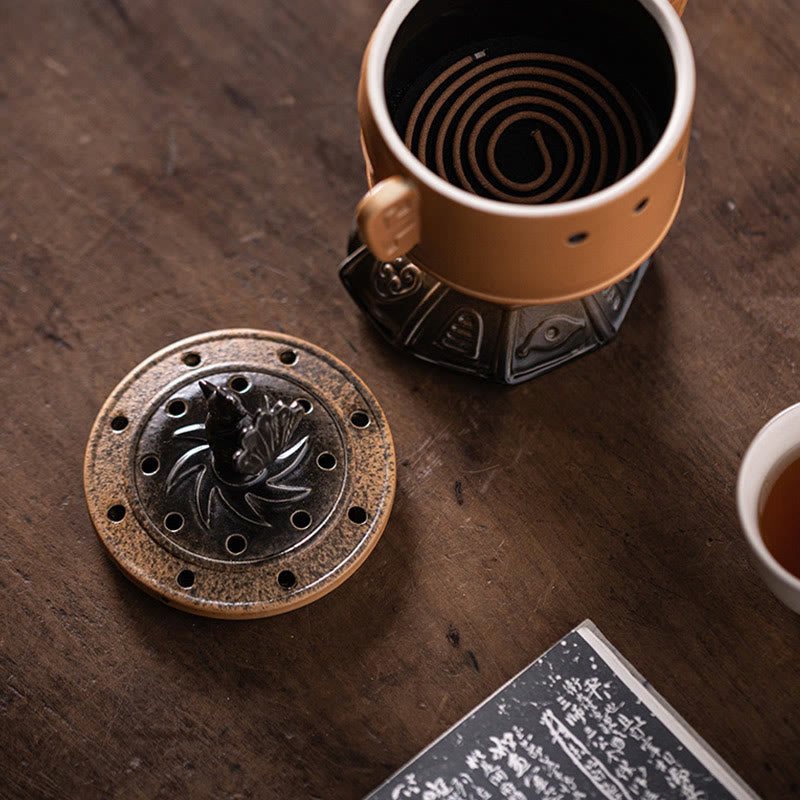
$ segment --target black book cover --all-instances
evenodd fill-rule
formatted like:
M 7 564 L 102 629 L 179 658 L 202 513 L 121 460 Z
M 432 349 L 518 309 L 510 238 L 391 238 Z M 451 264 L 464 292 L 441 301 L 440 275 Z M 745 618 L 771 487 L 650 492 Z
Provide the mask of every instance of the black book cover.
M 368 796 L 365 800 L 642 800 L 754 800 L 758 798 L 609 643 L 589 620 L 578 626 Z

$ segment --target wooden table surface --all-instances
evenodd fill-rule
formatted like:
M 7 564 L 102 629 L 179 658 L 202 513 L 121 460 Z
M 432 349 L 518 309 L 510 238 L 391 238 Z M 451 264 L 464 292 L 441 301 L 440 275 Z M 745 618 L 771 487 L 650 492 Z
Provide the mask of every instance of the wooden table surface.
M 420 363 L 387 347 L 353 304 L 336 276 L 355 205 L 365 186 L 354 99 L 360 56 L 384 0 L 210 0 L 202 3 L 108 0 L 57 3 L 29 0 L 0 6 L 0 453 L 2 541 L 0 545 L 0 795 L 4 798 L 359 798 L 580 621 L 588 616 L 763 798 L 800 797 L 800 619 L 777 602 L 756 575 L 738 527 L 733 496 L 737 468 L 748 441 L 769 417 L 800 398 L 800 183 L 800 25 L 792 0 L 692 0 L 684 18 L 697 58 L 698 94 L 684 205 L 613 345 L 530 383 L 512 388 L 486 384 Z M 169 609 L 130 584 L 108 559 L 86 514 L 81 463 L 92 421 L 108 393 L 129 370 L 155 350 L 188 335 L 229 326 L 278 330 L 313 341 L 347 362 L 374 391 L 392 426 L 398 456 L 398 490 L 392 517 L 377 547 L 354 577 L 318 602 L 283 616 L 250 622 L 212 621 Z

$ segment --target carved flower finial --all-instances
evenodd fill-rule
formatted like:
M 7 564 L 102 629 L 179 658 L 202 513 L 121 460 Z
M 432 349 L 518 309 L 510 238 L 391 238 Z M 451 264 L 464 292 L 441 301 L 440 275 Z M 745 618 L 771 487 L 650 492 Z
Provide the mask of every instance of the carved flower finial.
M 241 446 L 234 455 L 234 464 L 242 473 L 255 475 L 270 467 L 286 449 L 304 414 L 303 408 L 295 401 L 287 406 L 281 399 L 271 406 L 268 397 L 263 394 L 261 407 L 246 425 L 242 428 L 241 439 Z
M 206 527 L 210 526 L 217 499 L 230 511 L 247 521 L 269 527 L 268 518 L 272 504 L 297 501 L 311 493 L 309 487 L 279 483 L 299 466 L 308 449 L 308 435 L 292 441 L 305 411 L 297 401 L 287 404 L 280 400 L 271 405 L 267 396 L 263 394 L 259 409 L 252 415 L 234 390 L 201 379 L 199 383 L 206 401 L 207 413 L 204 423 L 185 426 L 175 431 L 173 437 L 201 443 L 183 454 L 172 467 L 167 478 L 165 489 L 168 495 L 191 474 L 195 478 L 194 497 L 198 517 Z

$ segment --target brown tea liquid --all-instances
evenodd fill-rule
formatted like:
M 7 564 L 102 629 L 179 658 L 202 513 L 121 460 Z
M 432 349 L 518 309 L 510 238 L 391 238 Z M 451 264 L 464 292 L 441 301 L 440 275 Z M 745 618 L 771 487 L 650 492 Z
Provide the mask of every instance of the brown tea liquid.
M 759 526 L 762 538 L 768 550 L 781 565 L 800 579 L 800 457 L 783 471 L 770 490 L 759 518 Z

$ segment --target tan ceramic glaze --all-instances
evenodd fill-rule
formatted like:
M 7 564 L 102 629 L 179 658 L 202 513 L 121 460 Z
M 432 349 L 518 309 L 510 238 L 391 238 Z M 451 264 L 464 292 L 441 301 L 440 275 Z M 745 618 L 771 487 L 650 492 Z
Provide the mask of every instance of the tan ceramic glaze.
M 185 339 L 152 355 L 121 381 L 103 405 L 91 432 L 85 456 L 84 483 L 90 515 L 100 538 L 114 562 L 135 584 L 169 605 L 198 615 L 228 618 L 252 618 L 278 614 L 309 603 L 335 588 L 358 568 L 376 544 L 388 520 L 395 492 L 395 455 L 387 420 L 369 389 L 347 366 L 325 351 L 299 339 L 276 333 L 251 330 L 222 330 Z M 257 560 L 245 551 L 240 558 L 220 549 L 218 555 L 199 554 L 180 539 L 190 528 L 203 532 L 195 515 L 186 515 L 186 530 L 169 537 L 147 503 L 142 488 L 140 443 L 146 428 L 175 396 L 185 396 L 200 380 L 219 381 L 230 371 L 263 375 L 314 401 L 308 414 L 324 414 L 342 442 L 340 456 L 333 475 L 336 486 L 330 503 L 303 541 Z M 222 508 L 220 526 L 231 526 L 205 534 L 237 535 L 240 523 Z M 261 535 L 269 537 L 278 527 L 266 525 Z M 166 483 L 164 463 L 162 473 L 151 479 Z M 354 520 L 353 507 L 367 513 Z M 308 453 L 313 473 L 313 440 Z M 290 573 L 292 586 L 280 580 Z M 181 432 L 168 430 L 173 439 Z
M 691 47 L 679 17 L 687 0 L 639 0 L 661 29 L 670 51 L 676 76 L 675 96 L 667 127 L 653 149 L 637 167 L 615 183 L 595 193 L 574 200 L 530 206 L 484 198 L 451 185 L 426 167 L 405 147 L 390 118 L 383 87 L 386 57 L 395 33 L 418 0 L 392 0 L 375 29 L 363 61 L 359 89 L 359 110 L 363 150 L 371 189 L 357 208 L 357 222 L 362 239 L 379 259 L 388 260 L 402 254 L 444 282 L 472 296 L 507 304 L 551 304 L 591 294 L 624 278 L 654 252 L 672 225 L 682 196 L 695 86 L 694 62 Z

